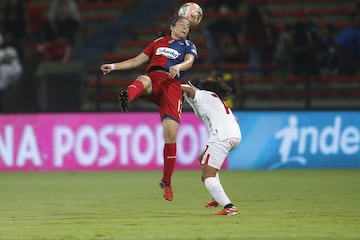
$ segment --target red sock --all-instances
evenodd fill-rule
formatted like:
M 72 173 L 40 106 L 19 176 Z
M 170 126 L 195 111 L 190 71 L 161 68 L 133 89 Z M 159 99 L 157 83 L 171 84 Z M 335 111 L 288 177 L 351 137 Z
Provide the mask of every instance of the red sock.
M 141 95 L 144 89 L 144 86 L 142 82 L 138 80 L 135 80 L 134 82 L 127 87 L 127 90 L 129 99 L 128 99 L 130 103 L 133 99 L 134 99 Z
M 164 160 L 163 175 L 162 180 L 169 184 L 171 183 L 171 179 L 174 169 L 176 161 L 176 143 L 165 143 L 164 148 L 164 153 L 163 151 L 164 156 Z

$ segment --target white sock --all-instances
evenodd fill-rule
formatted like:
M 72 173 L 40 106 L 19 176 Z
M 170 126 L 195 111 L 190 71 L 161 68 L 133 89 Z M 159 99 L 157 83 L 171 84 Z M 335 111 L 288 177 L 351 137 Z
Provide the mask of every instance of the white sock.
M 213 198 L 215 200 L 220 204 L 218 205 L 224 206 L 231 203 L 230 199 L 229 199 L 224 190 L 219 180 L 215 177 L 210 177 L 205 179 L 204 184 L 206 188 L 210 194 Z

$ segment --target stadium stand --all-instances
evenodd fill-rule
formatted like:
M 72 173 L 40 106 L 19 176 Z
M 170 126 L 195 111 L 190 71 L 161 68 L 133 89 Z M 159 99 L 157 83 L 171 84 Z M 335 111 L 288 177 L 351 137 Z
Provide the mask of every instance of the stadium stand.
M 205 26 L 210 23 L 219 19 L 230 19 L 241 22 L 245 16 L 247 7 L 254 4 L 258 5 L 271 12 L 274 23 L 279 30 L 283 29 L 286 24 L 294 24 L 298 19 L 305 18 L 311 19 L 321 32 L 330 23 L 338 30 L 342 29 L 350 24 L 349 16 L 357 14 L 356 1 L 312 0 L 242 0 L 239 9 L 231 9 L 227 12 L 223 12 L 205 9 L 203 22 L 191 29 L 191 40 L 198 46 L 199 58 L 187 75 L 187 79 L 195 77 L 206 78 L 214 69 L 231 74 L 234 85 L 235 109 L 313 109 L 330 108 L 349 109 L 360 108 L 360 80 L 358 75 L 322 74 L 324 73 L 305 75 L 291 74 L 286 78 L 285 85 L 281 86 L 273 71 L 273 61 L 261 63 L 266 73 L 259 76 L 252 76 L 249 72 L 249 65 L 246 59 L 246 40 L 240 26 L 238 35 L 243 53 L 238 54 L 235 50 L 230 37 L 225 35 L 221 39 L 227 61 L 219 64 L 210 64 L 205 61 L 208 57 L 207 46 L 207 41 L 204 35 Z M 158 8 L 151 8 L 147 0 L 131 1 L 104 1 L 98 0 L 89 2 L 85 1 L 79 1 L 79 6 L 84 24 L 81 29 L 79 43 L 74 52 L 74 57 L 85 61 L 88 67 L 87 76 L 83 86 L 82 106 L 80 111 L 118 111 L 117 97 L 120 90 L 125 87 L 144 69 L 139 69 L 113 73 L 103 76 L 99 71 L 100 64 L 107 62 L 114 62 L 137 55 L 160 31 L 167 31 L 168 21 L 175 13 L 175 9 L 186 1 L 182 0 L 163 1 L 159 0 L 150 4 L 157 4 Z M 149 111 L 154 110 L 154 106 L 139 100 L 131 106 L 133 110 Z M 197 1 L 202 6 L 206 6 L 207 0 Z M 4 5 L 0 3 L 0 11 Z M 45 5 L 49 2 L 44 0 Z
M 242 109 L 280 109 L 338 108 L 357 108 L 360 104 L 355 100 L 360 96 L 359 81 L 358 76 L 345 76 L 321 75 L 309 76 L 289 75 L 285 88 L 279 87 L 278 79 L 272 75 L 260 76 L 247 76 L 248 63 L 238 59 L 232 46 L 230 37 L 224 36 L 221 40 L 225 47 L 226 57 L 231 60 L 219 65 L 204 63 L 207 57 L 206 40 L 202 34 L 207 23 L 220 18 L 241 19 L 245 14 L 246 6 L 252 4 L 263 4 L 272 12 L 277 28 L 282 29 L 286 23 L 292 23 L 303 14 L 310 16 L 319 29 L 323 29 L 328 23 L 332 23 L 338 30 L 349 24 L 349 15 L 356 13 L 355 3 L 351 1 L 341 2 L 330 0 L 300 1 L 276 0 L 272 1 L 264 0 L 244 0 L 242 9 L 235 9 L 225 13 L 206 11 L 203 22 L 199 25 L 192 28 L 191 33 L 191 40 L 197 44 L 199 53 L 199 59 L 188 75 L 192 77 L 207 77 L 212 70 L 218 68 L 233 75 L 236 87 L 236 107 Z M 137 38 L 119 41 L 113 51 L 102 54 L 99 58 L 101 62 L 112 62 L 131 57 L 139 53 L 158 31 L 163 30 L 177 7 L 185 1 L 176 1 L 170 10 L 162 12 L 157 16 L 153 25 L 136 28 L 134 32 Z M 100 95 L 90 94 L 89 98 L 93 101 L 113 102 L 117 97 L 119 89 L 123 88 L 134 78 L 131 71 L 120 76 L 107 76 L 99 81 L 92 77 L 88 83 L 89 87 L 100 86 L 102 90 Z M 272 69 L 272 62 L 262 64 L 265 69 Z M 245 44 L 244 36 L 240 34 L 240 43 Z M 207 1 L 197 1 L 204 6 Z

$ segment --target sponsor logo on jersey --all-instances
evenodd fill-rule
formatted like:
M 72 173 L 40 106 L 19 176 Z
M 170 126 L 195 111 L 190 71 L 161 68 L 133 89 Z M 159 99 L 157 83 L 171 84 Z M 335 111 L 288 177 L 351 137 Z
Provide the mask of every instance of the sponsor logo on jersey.
M 178 58 L 180 54 L 177 50 L 165 47 L 161 47 L 156 50 L 156 55 L 161 55 L 165 56 L 170 59 L 174 59 Z

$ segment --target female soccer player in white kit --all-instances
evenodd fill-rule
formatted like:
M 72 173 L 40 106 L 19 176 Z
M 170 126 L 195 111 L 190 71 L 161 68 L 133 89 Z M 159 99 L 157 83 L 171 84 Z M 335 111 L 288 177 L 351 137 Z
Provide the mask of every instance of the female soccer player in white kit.
M 237 118 L 236 118 L 223 100 L 230 96 L 231 88 L 225 82 L 217 80 L 195 80 L 181 85 L 186 100 L 192 108 L 197 116 L 201 119 L 208 129 L 209 137 L 207 144 L 199 157 L 202 168 L 202 181 L 213 199 L 204 206 L 207 207 L 216 207 L 219 205 L 224 208 L 213 215 L 228 215 L 232 216 L 237 215 L 237 209 L 232 203 L 225 192 L 220 182 L 218 173 L 225 159 L 231 150 L 238 146 L 241 140 L 241 133 Z

